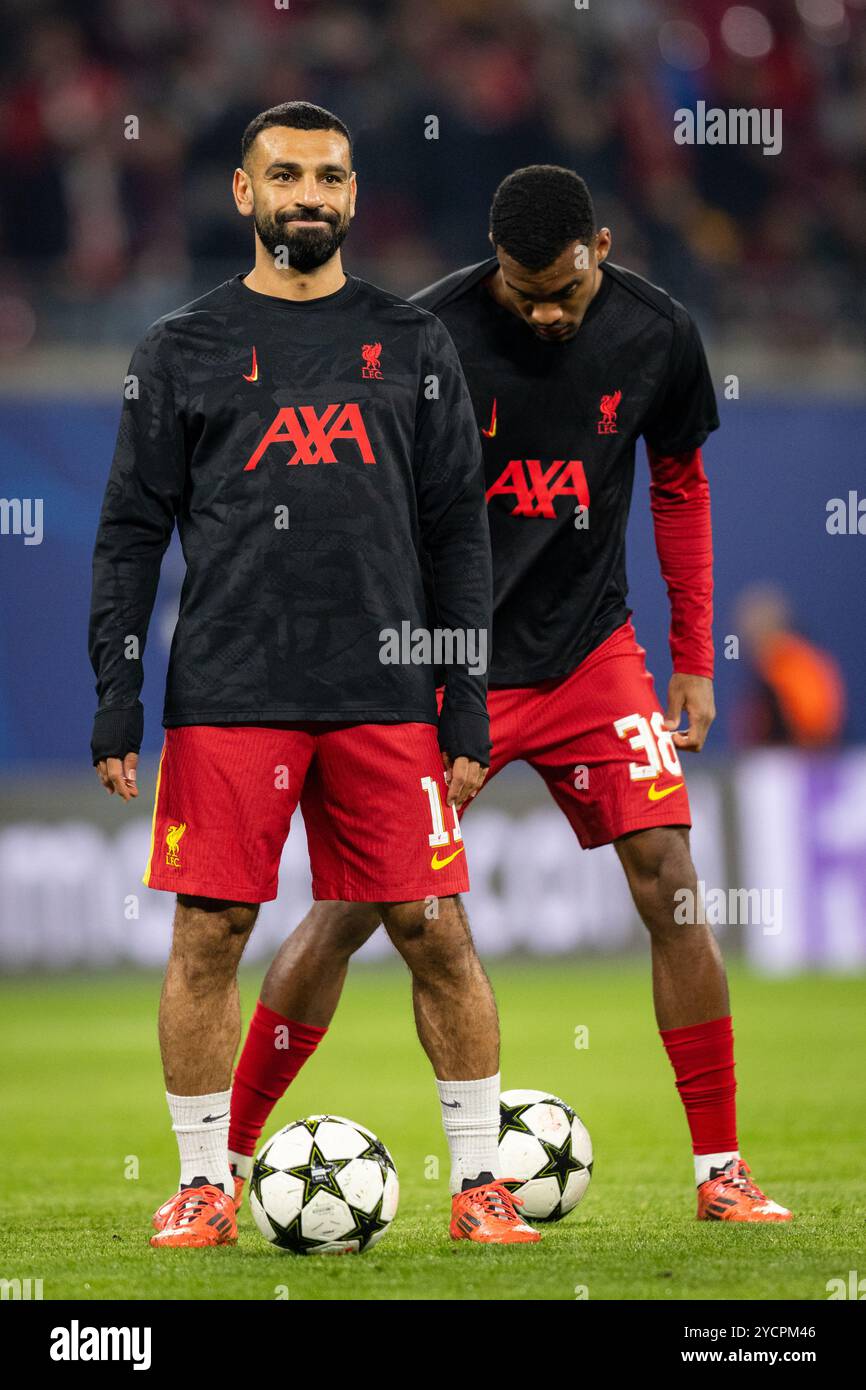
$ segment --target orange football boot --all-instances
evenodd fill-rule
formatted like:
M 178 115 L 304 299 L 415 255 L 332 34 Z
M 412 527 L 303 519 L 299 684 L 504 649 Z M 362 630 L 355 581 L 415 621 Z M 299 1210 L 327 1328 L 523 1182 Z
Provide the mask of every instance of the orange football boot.
M 523 1199 L 515 1196 L 500 1179 L 473 1187 L 453 1196 L 450 1235 L 453 1240 L 467 1239 L 482 1243 L 501 1244 L 534 1243 L 540 1240 L 540 1233 L 521 1220 L 514 1207 L 523 1204 Z
M 698 1202 L 697 1219 L 745 1222 L 786 1222 L 792 1219 L 792 1212 L 766 1196 L 751 1180 L 749 1167 L 742 1159 L 732 1160 L 721 1170 L 711 1169 L 713 1176 L 698 1187 Z
M 175 1193 L 157 1209 L 152 1218 L 152 1224 L 155 1230 L 159 1231 L 163 1229 L 173 1209 L 178 1193 Z M 236 1175 L 232 1167 L 234 1186 L 234 1205 L 236 1213 L 241 1209 L 245 1179 Z
M 234 1204 L 236 1213 L 240 1211 L 243 1200 L 243 1194 L 246 1178 L 237 1174 L 232 1164 L 231 1168 L 234 1184 Z
M 159 1216 L 163 1224 L 150 1239 L 150 1244 L 155 1248 L 201 1247 L 235 1243 L 237 1239 L 237 1225 L 234 1201 L 219 1187 L 207 1185 L 181 1189 L 155 1214 L 154 1223 Z

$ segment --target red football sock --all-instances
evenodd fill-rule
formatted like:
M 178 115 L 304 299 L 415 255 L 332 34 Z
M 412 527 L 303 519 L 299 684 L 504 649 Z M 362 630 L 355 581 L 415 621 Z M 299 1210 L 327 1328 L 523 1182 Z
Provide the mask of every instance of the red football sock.
M 734 1057 L 732 1019 L 729 1015 L 706 1023 L 659 1031 L 676 1076 L 676 1084 L 685 1108 L 692 1139 L 693 1151 L 696 1155 L 737 1151 Z
M 254 1153 L 264 1126 L 272 1110 L 308 1058 L 316 1049 L 328 1029 L 289 1020 L 258 1001 L 252 1017 L 244 1047 L 235 1072 L 231 1097 L 231 1109 L 228 1148 L 233 1153 L 250 1155 Z

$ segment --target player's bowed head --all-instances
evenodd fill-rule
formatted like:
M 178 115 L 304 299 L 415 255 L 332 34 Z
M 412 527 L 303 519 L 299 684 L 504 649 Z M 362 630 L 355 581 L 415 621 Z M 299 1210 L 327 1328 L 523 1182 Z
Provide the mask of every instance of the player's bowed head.
M 491 208 L 489 237 L 500 263 L 490 288 L 498 302 L 525 321 L 535 334 L 546 341 L 565 341 L 575 335 L 601 282 L 601 265 L 611 250 L 611 233 L 607 227 L 597 228 L 593 202 L 585 181 L 572 170 L 552 165 L 536 165 L 516 170 L 505 178 L 495 192 Z

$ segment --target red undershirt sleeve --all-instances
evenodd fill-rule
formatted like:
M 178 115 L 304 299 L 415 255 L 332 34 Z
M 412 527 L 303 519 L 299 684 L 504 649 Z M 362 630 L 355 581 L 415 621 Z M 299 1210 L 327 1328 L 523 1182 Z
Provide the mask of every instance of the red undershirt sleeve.
M 713 678 L 714 652 L 712 634 L 713 558 L 709 483 L 705 474 L 700 449 L 676 455 L 660 455 L 648 446 L 650 474 L 650 498 L 656 548 L 671 607 L 670 645 L 674 672 Z

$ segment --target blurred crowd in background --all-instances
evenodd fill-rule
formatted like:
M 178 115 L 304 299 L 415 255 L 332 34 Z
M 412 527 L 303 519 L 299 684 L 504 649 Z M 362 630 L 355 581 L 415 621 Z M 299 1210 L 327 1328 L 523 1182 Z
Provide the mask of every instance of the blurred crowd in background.
M 576 168 L 591 184 L 600 219 L 614 231 L 614 257 L 685 298 L 712 340 L 736 337 L 812 350 L 859 342 L 866 303 L 866 0 L 755 0 L 753 7 L 720 0 L 589 0 L 588 9 L 566 0 L 305 0 L 99 0 L 3 0 L 4 49 L 0 69 L 0 352 L 67 338 L 94 343 L 127 342 L 146 322 L 250 262 L 250 227 L 236 214 L 229 189 L 242 129 L 259 110 L 288 99 L 308 99 L 334 110 L 355 133 L 360 206 L 346 257 L 352 270 L 404 293 L 460 264 L 483 258 L 490 196 L 503 175 L 524 163 L 557 162 Z M 710 106 L 782 109 L 784 150 L 776 157 L 750 146 L 685 146 L 674 143 L 674 112 L 702 99 Z M 425 139 L 425 118 L 438 117 L 439 139 Z M 128 116 L 138 117 L 138 139 L 124 138 Z

